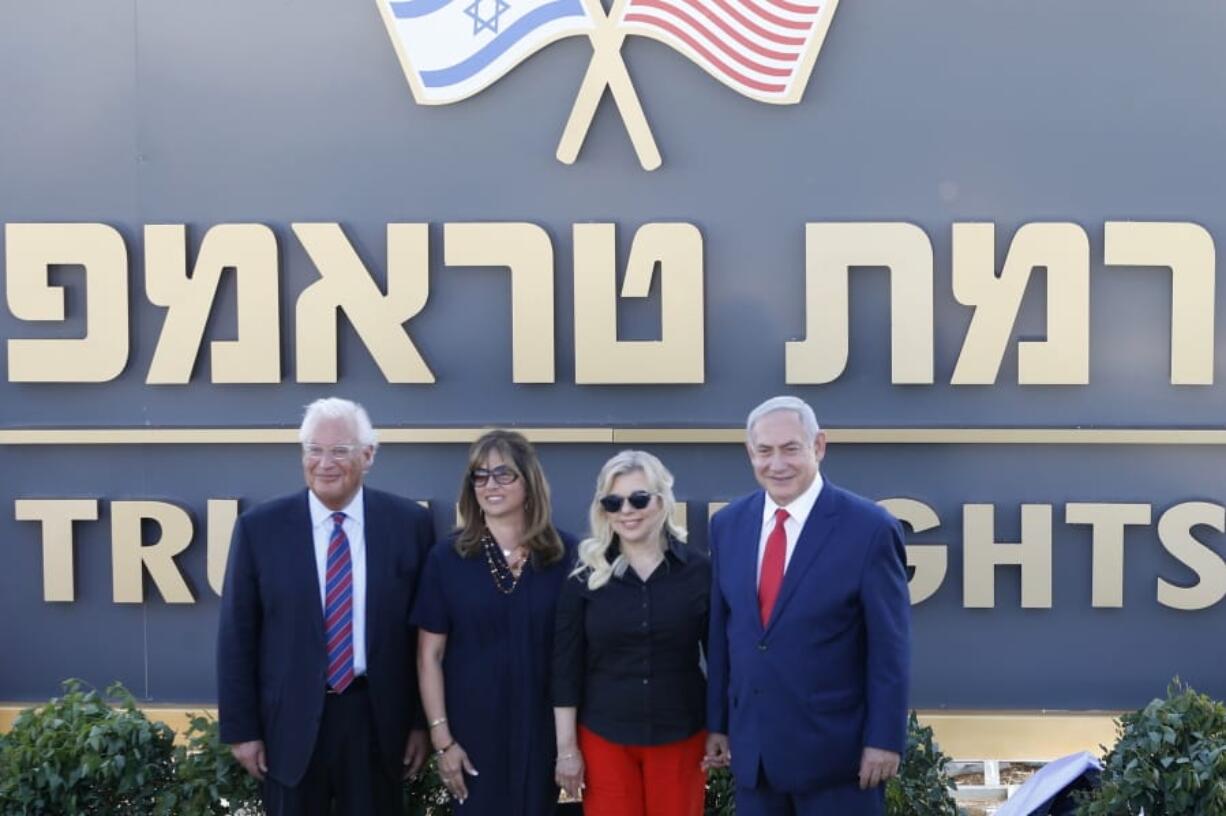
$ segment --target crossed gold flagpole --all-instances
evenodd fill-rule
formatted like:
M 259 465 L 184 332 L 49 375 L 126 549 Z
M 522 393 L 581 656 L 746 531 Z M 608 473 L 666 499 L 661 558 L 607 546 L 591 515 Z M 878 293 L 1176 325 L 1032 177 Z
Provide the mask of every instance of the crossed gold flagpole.
M 596 26 L 589 35 L 593 48 L 593 55 L 571 111 L 556 153 L 558 160 L 566 164 L 574 163 L 590 128 L 600 99 L 606 86 L 610 89 L 642 167 L 650 172 L 661 165 L 661 158 L 620 51 L 625 35 L 616 25 L 628 0 L 615 0 L 607 16 L 599 0 L 583 0 L 584 7 Z

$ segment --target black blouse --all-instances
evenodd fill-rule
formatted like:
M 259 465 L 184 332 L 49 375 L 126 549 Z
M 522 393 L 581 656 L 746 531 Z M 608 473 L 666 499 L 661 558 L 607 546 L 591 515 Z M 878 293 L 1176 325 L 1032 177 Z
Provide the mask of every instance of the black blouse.
M 700 651 L 706 644 L 711 574 L 709 556 L 688 544 L 671 539 L 664 558 L 645 583 L 631 567 L 595 591 L 588 589 L 585 575 L 566 578 L 558 601 L 551 690 L 555 707 L 578 707 L 578 722 L 607 740 L 626 745 L 659 745 L 686 739 L 704 728 L 706 683 L 700 664 Z M 612 561 L 619 552 L 616 540 L 607 554 Z

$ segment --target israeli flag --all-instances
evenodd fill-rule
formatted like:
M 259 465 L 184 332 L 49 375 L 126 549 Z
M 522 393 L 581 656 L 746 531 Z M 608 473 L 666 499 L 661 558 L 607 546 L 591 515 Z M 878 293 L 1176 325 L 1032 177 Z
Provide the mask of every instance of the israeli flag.
M 418 104 L 446 104 L 466 98 L 489 86 L 534 52 L 561 38 L 590 32 L 595 27 L 581 0 L 377 0 Z

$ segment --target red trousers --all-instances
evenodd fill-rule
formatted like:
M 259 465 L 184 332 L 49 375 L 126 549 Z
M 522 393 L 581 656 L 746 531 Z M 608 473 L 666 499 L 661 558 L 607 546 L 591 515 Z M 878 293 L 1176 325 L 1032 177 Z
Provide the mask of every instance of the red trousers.
M 584 816 L 703 816 L 706 773 L 700 767 L 705 748 L 706 732 L 702 731 L 684 740 L 657 746 L 631 746 L 614 743 L 602 738 L 586 728 L 579 727 L 579 747 L 584 760 L 586 787 L 583 794 Z

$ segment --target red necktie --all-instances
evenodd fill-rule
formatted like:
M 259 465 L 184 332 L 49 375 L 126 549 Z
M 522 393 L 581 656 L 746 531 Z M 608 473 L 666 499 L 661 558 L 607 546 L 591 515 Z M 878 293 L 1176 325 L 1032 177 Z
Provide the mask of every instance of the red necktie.
M 783 580 L 787 545 L 785 522 L 790 515 L 784 508 L 778 508 L 775 514 L 775 524 L 767 539 L 765 551 L 762 561 L 758 592 L 759 607 L 762 624 L 764 628 L 768 623 Z

